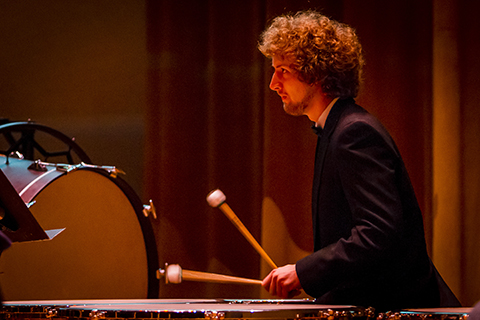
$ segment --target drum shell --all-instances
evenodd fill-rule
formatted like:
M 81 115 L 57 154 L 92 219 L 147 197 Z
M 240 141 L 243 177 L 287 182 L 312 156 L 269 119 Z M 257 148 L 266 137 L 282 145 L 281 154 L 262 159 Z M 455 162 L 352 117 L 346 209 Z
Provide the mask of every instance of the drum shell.
M 155 276 L 155 272 L 158 268 L 157 252 L 150 222 L 142 213 L 143 206 L 139 198 L 123 179 L 111 177 L 107 171 L 101 168 L 80 167 L 69 172 L 48 166 L 48 172 L 38 172 L 27 169 L 31 165 L 32 161 L 11 159 L 9 166 L 3 165 L 2 169 L 25 203 L 36 201 L 30 210 L 44 230 L 67 228 L 53 239 L 48 241 L 21 243 L 14 243 L 12 247 L 3 254 L 0 260 L 0 280 L 5 300 L 48 299 L 135 298 L 158 297 L 158 281 Z

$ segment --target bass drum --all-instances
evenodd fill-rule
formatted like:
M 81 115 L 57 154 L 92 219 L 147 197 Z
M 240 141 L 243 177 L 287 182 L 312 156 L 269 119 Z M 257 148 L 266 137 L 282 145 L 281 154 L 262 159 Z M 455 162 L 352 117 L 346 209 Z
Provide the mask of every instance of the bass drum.
M 45 165 L 46 171 L 36 171 L 27 168 L 34 163 L 26 160 L 10 159 L 8 165 L 3 161 L 0 167 L 25 203 L 35 202 L 29 209 L 44 230 L 66 229 L 50 241 L 18 242 L 2 254 L 0 261 L 0 284 L 5 300 L 118 299 L 157 298 L 159 285 L 155 275 L 158 265 L 157 251 L 150 221 L 143 215 L 143 205 L 138 197 L 125 181 L 118 177 L 112 177 L 111 173 L 103 167 L 84 165 Z

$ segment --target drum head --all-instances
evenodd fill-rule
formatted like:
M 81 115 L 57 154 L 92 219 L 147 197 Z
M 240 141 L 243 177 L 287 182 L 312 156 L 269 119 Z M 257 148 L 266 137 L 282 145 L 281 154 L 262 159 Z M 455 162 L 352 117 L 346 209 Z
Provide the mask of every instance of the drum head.
M 13 300 L 88 299 L 146 298 L 148 289 L 148 278 L 147 253 L 143 233 L 136 213 L 125 193 L 109 177 L 92 170 L 76 170 L 55 179 L 36 195 L 34 205 L 29 209 L 45 230 L 66 228 L 61 234 L 49 241 L 21 243 L 14 243 L 11 248 L 4 252 L 0 260 L 0 282 L 5 300 Z

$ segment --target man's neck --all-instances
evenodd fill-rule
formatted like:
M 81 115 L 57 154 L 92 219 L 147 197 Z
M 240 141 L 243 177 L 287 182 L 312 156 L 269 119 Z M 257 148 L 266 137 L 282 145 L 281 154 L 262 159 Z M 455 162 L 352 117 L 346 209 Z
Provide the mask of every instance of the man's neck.
M 306 110 L 305 111 L 305 115 L 307 115 L 310 120 L 314 122 L 317 122 L 321 114 L 322 114 L 332 101 L 334 99 L 327 96 L 320 92 L 320 93 L 316 95 L 312 101 L 311 107 Z

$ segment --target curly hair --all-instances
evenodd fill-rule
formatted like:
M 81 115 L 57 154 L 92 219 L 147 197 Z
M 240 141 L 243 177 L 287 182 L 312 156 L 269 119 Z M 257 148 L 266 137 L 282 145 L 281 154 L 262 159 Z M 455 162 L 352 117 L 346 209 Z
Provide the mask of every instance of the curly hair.
M 333 20 L 315 11 L 302 11 L 292 15 L 285 15 L 275 18 L 267 29 L 261 34 L 258 46 L 259 50 L 268 58 L 278 55 L 283 57 L 290 57 L 294 59 L 293 68 L 299 72 L 299 79 L 309 84 L 319 84 L 323 92 L 330 97 L 337 97 L 344 98 L 357 96 L 360 86 L 364 61 L 362 48 L 354 29 L 347 25 Z

